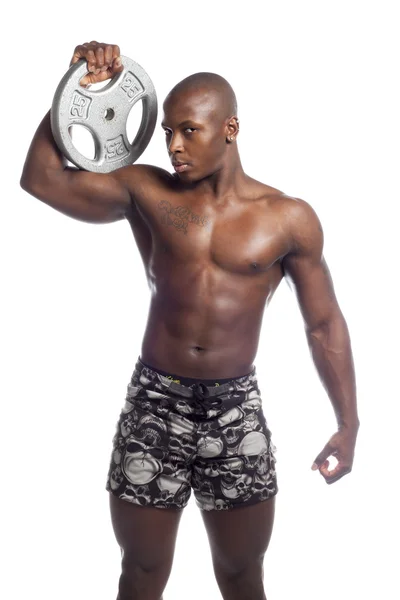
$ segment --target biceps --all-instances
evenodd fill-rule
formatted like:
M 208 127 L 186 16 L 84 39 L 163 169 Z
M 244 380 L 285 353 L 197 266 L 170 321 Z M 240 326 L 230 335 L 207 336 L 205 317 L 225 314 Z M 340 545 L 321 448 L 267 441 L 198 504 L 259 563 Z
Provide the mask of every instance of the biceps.
M 92 173 L 70 169 L 66 174 L 70 181 L 69 188 L 73 212 L 72 217 L 89 222 L 96 223 L 108 223 L 124 219 L 127 211 L 130 205 L 130 195 L 128 191 L 112 173 L 108 174 Z
M 323 256 L 319 261 L 312 260 L 311 257 L 292 255 L 284 258 L 283 265 L 286 279 L 293 290 L 296 296 L 306 329 L 311 330 L 320 326 L 324 323 L 332 319 L 332 317 L 340 311 L 334 289 L 332 278 L 327 264 Z
M 62 172 L 55 174 L 51 174 L 45 179 L 27 191 L 54 209 L 72 218 L 90 223 L 107 223 L 122 220 L 125 216 L 130 204 L 130 197 L 128 192 L 112 175 L 87 172 L 68 167 Z

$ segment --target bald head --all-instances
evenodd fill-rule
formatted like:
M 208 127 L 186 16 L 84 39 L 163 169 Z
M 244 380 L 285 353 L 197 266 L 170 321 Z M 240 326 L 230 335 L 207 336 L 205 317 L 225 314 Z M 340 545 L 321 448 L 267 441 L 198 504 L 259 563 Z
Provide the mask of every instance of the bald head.
M 219 171 L 228 164 L 232 165 L 240 163 L 236 141 L 239 130 L 239 122 L 237 116 L 237 107 L 235 94 L 229 83 L 222 77 L 214 73 L 202 72 L 191 75 L 180 82 L 170 91 L 163 104 L 164 114 L 161 125 L 165 131 L 167 148 L 172 161 L 178 164 L 175 169 L 181 179 L 187 182 L 194 182 L 199 181 Z
M 164 102 L 164 110 L 171 102 L 173 103 L 177 100 L 181 101 L 183 97 L 189 101 L 192 99 L 199 103 L 203 100 L 208 106 L 211 113 L 219 120 L 223 120 L 237 115 L 237 103 L 234 91 L 228 81 L 218 74 L 207 72 L 200 72 L 189 76 L 178 83 L 168 94 Z

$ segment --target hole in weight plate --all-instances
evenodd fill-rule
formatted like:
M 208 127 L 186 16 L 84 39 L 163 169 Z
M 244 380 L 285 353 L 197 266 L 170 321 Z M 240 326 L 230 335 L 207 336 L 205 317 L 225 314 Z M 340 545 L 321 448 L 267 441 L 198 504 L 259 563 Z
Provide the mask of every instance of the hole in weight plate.
M 85 127 L 81 125 L 76 124 L 69 127 L 68 130 L 74 146 L 82 155 L 89 159 L 95 159 L 95 145 L 93 137 L 90 131 Z
M 112 108 L 108 108 L 105 112 L 104 116 L 106 120 L 110 120 L 114 118 L 115 114 L 114 110 Z
M 132 107 L 128 116 L 126 127 L 127 127 L 127 135 L 128 139 L 131 144 L 135 138 L 141 123 L 143 111 L 143 104 L 141 100 L 140 100 Z
M 109 78 L 103 81 L 91 84 L 90 83 L 87 89 L 90 90 L 91 92 L 96 91 L 98 91 L 104 88 L 111 82 L 111 78 Z M 83 87 L 83 90 L 87 88 L 85 88 Z

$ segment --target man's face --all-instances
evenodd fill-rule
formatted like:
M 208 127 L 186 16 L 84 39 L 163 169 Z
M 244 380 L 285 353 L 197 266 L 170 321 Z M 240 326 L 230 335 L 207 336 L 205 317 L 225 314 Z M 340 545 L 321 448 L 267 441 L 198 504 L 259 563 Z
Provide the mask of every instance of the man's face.
M 167 148 L 172 164 L 177 163 L 184 163 L 188 166 L 174 166 L 175 170 L 182 181 L 195 182 L 218 171 L 222 166 L 226 150 L 226 141 L 225 122 L 221 117 L 218 108 L 218 99 L 212 92 L 204 91 L 196 92 L 185 92 L 168 97 L 164 103 L 164 115 L 162 126 L 165 132 Z

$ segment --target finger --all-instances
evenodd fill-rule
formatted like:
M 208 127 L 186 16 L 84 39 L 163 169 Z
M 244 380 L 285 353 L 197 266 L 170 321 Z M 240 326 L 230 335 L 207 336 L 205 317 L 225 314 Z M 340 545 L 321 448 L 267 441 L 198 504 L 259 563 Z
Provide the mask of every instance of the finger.
M 96 64 L 97 68 L 101 70 L 104 65 L 104 51 L 103 47 L 99 46 L 96 50 Z
M 339 462 L 333 470 L 329 470 L 329 465 L 330 467 L 329 461 L 325 461 L 321 466 L 320 468 L 320 472 L 325 478 L 329 478 L 335 476 L 340 470 Z
M 123 70 L 124 68 L 120 56 L 113 61 L 111 69 L 113 75 L 114 74 L 124 71 Z
M 91 79 L 91 75 L 89 74 L 90 75 L 85 75 L 79 82 L 82 87 L 86 87 L 91 83 L 92 83 Z
M 327 484 L 331 484 L 337 481 L 342 478 L 342 477 L 348 473 L 348 471 L 342 471 L 333 476 L 326 478 L 325 479 L 325 480 Z
M 314 461 L 314 465 L 315 463 L 320 469 L 320 467 L 328 458 L 332 453 L 334 450 L 331 446 L 329 442 L 328 442 L 320 453 L 316 458 Z
M 70 62 L 70 67 L 73 63 L 74 64 L 80 60 L 80 59 L 85 57 L 87 51 L 85 47 L 82 45 L 78 45 L 75 49 L 73 55 L 73 56 Z
M 96 70 L 97 69 L 96 64 L 96 59 L 95 54 L 93 50 L 89 50 L 88 52 L 87 50 L 87 56 L 86 56 L 88 71 L 94 73 Z
M 109 68 L 110 68 L 113 60 L 113 49 L 112 45 L 106 45 L 105 50 L 105 54 L 104 58 L 105 64 Z
M 349 467 L 339 463 L 334 469 L 330 471 L 321 469 L 321 474 L 324 476 L 326 483 L 331 484 L 338 480 L 351 471 Z
M 120 49 L 118 45 L 113 45 L 112 48 L 112 59 L 113 61 L 120 56 Z
M 81 84 L 85 87 L 89 84 L 99 83 L 108 79 L 110 79 L 110 75 L 108 71 L 102 72 L 99 71 L 97 74 L 93 73 L 91 73 L 86 76 L 81 80 Z
M 325 478 L 325 480 L 328 485 L 334 483 L 340 479 L 341 479 L 344 474 L 339 474 L 334 477 L 329 478 Z

